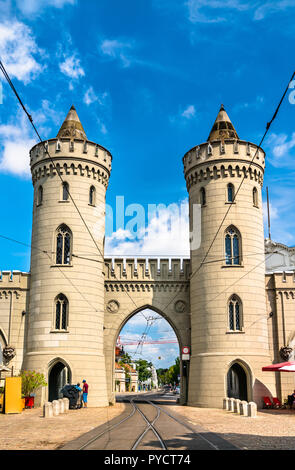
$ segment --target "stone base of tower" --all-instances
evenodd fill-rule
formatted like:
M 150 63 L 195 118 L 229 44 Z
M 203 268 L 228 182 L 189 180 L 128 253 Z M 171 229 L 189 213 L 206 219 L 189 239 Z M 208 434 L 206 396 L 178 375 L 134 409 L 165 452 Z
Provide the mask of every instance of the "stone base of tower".
M 28 353 L 25 357 L 22 370 L 34 370 L 44 374 L 47 384 L 47 386 L 37 392 L 35 402 L 37 406 L 41 406 L 47 401 L 54 399 L 58 389 L 66 382 L 75 385 L 79 382 L 82 389 L 82 380 L 85 379 L 89 386 L 88 401 L 88 407 L 104 407 L 109 405 L 107 393 L 105 362 L 104 356 L 96 354 L 95 355 L 87 354 L 83 355 L 69 354 L 63 354 L 60 350 L 57 355 L 50 354 Z M 62 365 L 65 365 L 64 369 L 60 372 Z
M 243 399 L 247 401 L 254 401 L 260 409 L 262 406 L 262 396 L 278 396 L 278 387 L 274 373 L 262 372 L 262 367 L 272 363 L 268 355 L 247 355 L 233 356 L 222 353 L 210 353 L 191 357 L 189 386 L 188 397 L 188 406 L 215 408 L 222 408 L 223 404 L 223 398 L 228 397 L 228 383 L 229 379 L 228 374 L 232 366 L 241 371 L 241 377 L 245 373 L 246 382 Z M 243 390 L 240 391 L 243 396 Z

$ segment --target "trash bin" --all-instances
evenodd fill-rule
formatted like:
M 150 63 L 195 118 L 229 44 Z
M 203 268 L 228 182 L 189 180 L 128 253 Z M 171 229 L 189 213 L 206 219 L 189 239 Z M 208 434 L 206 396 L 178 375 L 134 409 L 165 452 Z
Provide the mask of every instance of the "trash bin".
M 81 408 L 81 404 L 80 393 L 74 385 L 65 385 L 61 390 L 62 396 L 69 399 L 69 409 L 77 409 Z

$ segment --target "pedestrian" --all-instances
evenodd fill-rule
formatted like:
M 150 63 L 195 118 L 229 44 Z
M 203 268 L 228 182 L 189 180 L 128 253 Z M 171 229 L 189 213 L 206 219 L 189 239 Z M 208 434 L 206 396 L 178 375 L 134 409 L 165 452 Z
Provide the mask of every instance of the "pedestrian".
M 77 383 L 75 386 L 76 390 L 77 389 L 79 393 L 78 403 L 78 407 L 81 408 L 82 406 L 82 390 L 80 386 L 80 383 Z
M 87 407 L 88 391 L 88 385 L 85 379 L 83 381 L 83 396 L 82 400 L 83 398 L 84 407 Z

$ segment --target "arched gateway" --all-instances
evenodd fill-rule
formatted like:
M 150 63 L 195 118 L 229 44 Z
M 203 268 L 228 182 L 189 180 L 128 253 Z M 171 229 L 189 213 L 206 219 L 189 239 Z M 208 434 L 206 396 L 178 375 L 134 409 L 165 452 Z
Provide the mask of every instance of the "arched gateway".
M 112 155 L 107 149 L 88 139 L 73 105 L 56 137 L 35 145 L 30 152 L 30 163 L 34 188 L 31 265 L 31 273 L 15 273 L 3 272 L 0 276 L 0 325 L 8 342 L 15 348 L 16 356 L 10 361 L 16 370 L 38 370 L 46 376 L 52 398 L 70 374 L 73 384 L 85 378 L 89 381 L 89 406 L 106 406 L 115 399 L 114 374 L 115 344 L 119 331 L 132 315 L 147 307 L 156 311 L 170 323 L 178 339 L 180 348 L 187 346 L 191 348 L 188 391 L 186 378 L 182 377 L 182 400 L 191 406 L 221 407 L 225 394 L 236 395 L 261 403 L 261 396 L 286 394 L 289 389 L 288 381 L 276 389 L 275 376 L 262 372 L 263 366 L 278 358 L 277 347 L 283 346 L 281 338 L 288 337 L 293 327 L 294 282 L 291 273 L 284 273 L 283 278 L 265 276 L 265 255 L 261 190 L 265 164 L 265 152 L 252 143 L 240 139 L 222 105 L 207 140 L 185 152 L 183 166 L 189 199 L 190 259 L 121 258 L 111 259 L 104 255 L 105 229 L 105 198 L 112 167 Z M 48 401 L 48 388 L 43 387 L 41 401 Z M 85 228 L 85 223 L 94 237 L 90 237 Z M 283 324 L 286 331 L 281 332 L 279 324 Z M 197 214 L 201 215 L 199 224 L 195 219 Z M 79 212 L 73 202 L 77 200 Z
M 105 309 L 104 332 L 104 349 L 106 361 L 106 370 L 108 393 L 111 402 L 115 400 L 115 381 L 114 374 L 115 346 L 118 335 L 122 328 L 133 315 L 146 308 L 153 310 L 162 316 L 172 327 L 177 337 L 180 349 L 184 346 L 190 346 L 190 319 L 189 296 L 189 275 L 190 263 L 188 259 L 105 259 Z M 181 401 L 186 401 L 187 385 L 187 377 L 183 375 L 181 366 L 181 388 L 182 392 Z

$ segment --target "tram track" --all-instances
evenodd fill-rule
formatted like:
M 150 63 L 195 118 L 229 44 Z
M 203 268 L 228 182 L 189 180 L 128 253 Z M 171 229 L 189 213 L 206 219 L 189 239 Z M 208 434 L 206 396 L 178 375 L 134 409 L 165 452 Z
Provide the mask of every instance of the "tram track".
M 76 450 L 103 449 L 111 443 L 116 441 L 116 431 L 119 436 L 126 431 L 126 425 L 124 429 L 124 423 L 128 425 L 128 421 L 130 421 L 130 428 L 134 433 L 134 429 L 143 423 L 136 418 L 137 413 L 141 417 L 145 425 L 144 429 L 141 429 L 136 437 L 130 438 L 130 442 L 125 450 L 138 450 L 146 445 L 150 445 L 156 449 L 169 450 L 169 445 L 164 439 L 159 420 L 162 416 L 162 422 L 165 415 L 171 419 L 176 424 L 186 430 L 182 434 L 192 435 L 191 439 L 196 438 L 200 439 L 204 442 L 204 446 L 212 450 L 219 450 L 219 447 L 205 437 L 201 432 L 197 433 L 194 429 L 158 405 L 154 403 L 148 395 L 147 397 L 137 395 L 131 398 L 126 399 L 132 408 L 131 412 L 118 422 L 99 432 L 86 442 L 79 446 Z M 149 432 L 152 432 L 157 441 L 146 444 L 146 438 Z M 151 418 L 150 416 L 150 409 L 147 408 L 147 405 L 156 410 L 156 416 Z M 167 424 L 164 428 L 164 434 L 167 433 Z M 109 435 L 106 444 L 105 441 L 107 433 Z M 113 435 L 110 434 L 114 431 Z

